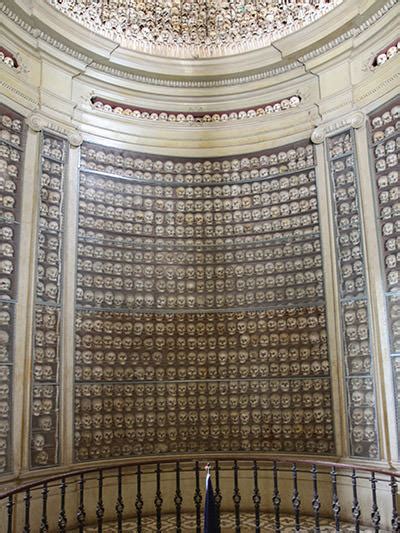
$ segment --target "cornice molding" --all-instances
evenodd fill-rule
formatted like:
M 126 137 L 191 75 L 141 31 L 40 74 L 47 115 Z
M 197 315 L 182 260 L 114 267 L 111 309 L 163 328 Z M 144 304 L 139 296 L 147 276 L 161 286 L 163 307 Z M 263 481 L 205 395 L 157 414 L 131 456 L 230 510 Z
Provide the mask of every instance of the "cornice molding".
M 349 115 L 344 117 L 338 120 L 334 120 L 324 124 L 317 126 L 314 130 L 311 135 L 311 141 L 315 144 L 320 144 L 325 141 L 326 136 L 335 132 L 343 129 L 349 127 L 356 129 L 362 127 L 365 123 L 365 114 L 360 111 L 355 111 Z
M 30 115 L 26 118 L 26 123 L 31 130 L 35 132 L 39 132 L 43 130 L 49 130 L 62 136 L 66 138 L 72 147 L 78 147 L 82 144 L 83 138 L 80 132 L 75 128 L 69 128 L 65 126 L 59 124 L 50 119 L 44 115 L 37 112 L 35 112 Z
M 33 27 L 14 12 L 5 2 L 0 0 L 0 13 L 2 13 L 34 38 L 39 39 L 62 52 L 88 65 L 93 69 L 116 77 L 150 85 L 185 88 L 196 88 L 223 87 L 254 82 L 287 73 L 297 68 L 304 68 L 304 63 L 334 49 L 345 41 L 353 38 L 368 29 L 385 15 L 397 4 L 397 0 L 389 0 L 379 9 L 356 27 L 350 29 L 323 45 L 299 57 L 299 60 L 266 69 L 250 74 L 238 75 L 234 77 L 222 77 L 209 80 L 198 79 L 192 80 L 184 79 L 167 79 L 149 74 L 145 74 L 122 69 L 112 65 L 100 62 L 93 57 L 81 52 L 67 44 L 58 40 L 39 29 Z M 275 49 L 279 50 L 279 41 Z

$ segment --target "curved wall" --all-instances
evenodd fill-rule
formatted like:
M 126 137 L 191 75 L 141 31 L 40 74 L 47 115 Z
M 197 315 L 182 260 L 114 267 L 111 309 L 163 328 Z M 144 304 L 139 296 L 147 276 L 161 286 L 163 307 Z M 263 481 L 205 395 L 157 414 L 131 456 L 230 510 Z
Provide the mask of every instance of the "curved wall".
M 97 37 L 91 51 L 73 48 L 78 29 L 67 39 L 44 28 L 3 2 L 1 18 L 5 47 L 17 59 L 13 67 L 1 63 L 3 114 L 23 117 L 27 127 L 22 153 L 4 133 L 0 144 L 24 155 L 19 170 L 24 186 L 20 198 L 18 259 L 11 268 L 18 272 L 18 292 L 2 296 L 4 360 L 0 361 L 3 380 L 2 456 L 5 479 L 30 476 L 33 469 L 65 468 L 74 463 L 162 453 L 254 450 L 275 453 L 322 454 L 397 465 L 398 445 L 394 423 L 398 378 L 396 264 L 391 234 L 396 232 L 396 190 L 392 173 L 398 171 L 390 141 L 397 139 L 398 116 L 393 99 L 397 90 L 399 55 L 376 67 L 375 55 L 395 40 L 397 5 L 379 2 L 360 8 L 360 20 L 355 17 L 353 4 L 347 3 L 349 20 L 364 21 L 363 32 L 355 25 L 351 38 L 339 32 L 319 35 L 320 48 L 310 46 L 294 63 L 286 49 L 293 39 L 279 41 L 280 57 L 270 50 L 263 69 L 256 53 L 246 72 L 247 57 L 237 56 L 239 77 L 224 77 L 218 69 L 208 77 L 181 61 L 179 75 L 173 72 L 173 60 L 160 77 L 142 75 L 131 55 L 121 50 L 108 61 Z M 155 115 L 128 116 L 93 107 L 93 98 L 120 103 L 122 107 L 156 110 Z M 302 99 L 298 107 L 253 115 L 247 110 L 287 99 L 296 94 Z M 373 208 L 376 170 L 377 196 L 393 226 L 378 225 Z M 210 115 L 211 121 L 196 122 L 164 120 L 159 117 L 183 114 Z M 381 109 L 391 117 L 380 138 L 374 120 Z M 375 261 L 382 252 L 378 227 L 382 227 L 385 262 Z M 234 109 L 238 116 L 221 118 L 221 112 Z M 10 239 L 9 223 L 1 235 Z M 13 410 L 6 409 L 12 393 Z

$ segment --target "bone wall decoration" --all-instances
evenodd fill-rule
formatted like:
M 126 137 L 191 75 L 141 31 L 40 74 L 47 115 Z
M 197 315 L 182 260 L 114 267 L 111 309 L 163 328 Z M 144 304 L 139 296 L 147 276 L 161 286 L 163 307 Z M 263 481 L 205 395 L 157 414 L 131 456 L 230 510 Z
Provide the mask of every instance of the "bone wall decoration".
M 12 386 L 14 361 L 14 329 L 15 305 L 17 297 L 17 274 L 18 266 L 17 261 L 19 233 L 21 187 L 21 179 L 25 140 L 25 129 L 22 117 L 4 105 L 0 105 L 0 474 L 12 471 L 12 442 L 11 438 L 12 424 L 12 407 L 13 403 Z
M 64 204 L 63 195 L 63 185 L 68 143 L 63 139 L 45 131 L 42 136 L 39 217 L 36 280 L 36 300 L 34 312 L 33 359 L 31 424 L 31 467 L 36 468 L 56 465 L 59 460 L 59 404 L 60 382 L 60 347 L 62 300 L 62 273 L 63 221 Z
M 304 141 L 294 145 L 247 157 L 206 160 L 169 159 L 119 151 L 92 144 L 82 145 L 80 167 L 75 349 L 75 448 L 77 461 L 157 453 L 229 450 L 257 450 L 328 454 L 334 453 L 329 360 L 326 331 L 323 280 L 313 147 Z
M 397 414 L 397 425 L 400 432 L 400 264 L 400 172 L 399 163 L 400 141 L 400 99 L 398 98 L 380 107 L 369 115 L 370 148 L 371 160 L 375 179 L 377 227 L 381 242 L 383 263 L 385 276 L 384 285 L 386 296 L 391 358 L 392 363 Z
M 357 457 L 377 458 L 379 454 L 375 412 L 375 397 L 369 325 L 368 292 L 366 285 L 362 228 L 360 218 L 358 174 L 353 131 L 350 129 L 327 138 L 327 147 L 333 193 L 332 198 L 334 204 L 339 281 L 339 290 L 341 313 L 348 412 L 348 423 L 350 443 L 350 455 Z

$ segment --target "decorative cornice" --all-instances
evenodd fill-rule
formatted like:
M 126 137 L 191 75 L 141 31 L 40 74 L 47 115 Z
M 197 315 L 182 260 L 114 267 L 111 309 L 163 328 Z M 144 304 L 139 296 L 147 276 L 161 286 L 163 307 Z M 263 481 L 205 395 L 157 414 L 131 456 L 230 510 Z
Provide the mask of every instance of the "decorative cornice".
M 369 28 L 397 4 L 397 0 L 389 0 L 378 10 L 358 26 L 349 30 L 322 46 L 309 52 L 295 61 L 287 64 L 246 75 L 209 80 L 166 79 L 112 67 L 108 64 L 101 63 L 71 47 L 53 38 L 43 31 L 33 27 L 10 9 L 4 2 L 0 0 L 0 13 L 2 13 L 33 37 L 43 41 L 74 58 L 88 64 L 94 69 L 116 77 L 157 86 L 161 86 L 185 88 L 196 88 L 219 87 L 244 84 L 265 79 L 289 72 L 294 69 L 301 67 L 303 63 L 333 49 L 347 40 L 353 38 Z
M 52 132 L 57 133 L 66 138 L 72 147 L 78 147 L 83 143 L 83 138 L 81 134 L 78 130 L 74 128 L 70 128 L 60 125 L 49 119 L 45 116 L 39 113 L 35 112 L 26 118 L 26 122 L 28 126 L 31 130 L 35 132 L 39 132 L 46 129 Z
M 252 108 L 234 109 L 223 111 L 212 111 L 207 113 L 199 112 L 194 112 L 190 113 L 183 111 L 160 111 L 151 109 L 134 107 L 97 97 L 91 98 L 91 104 L 93 109 L 108 113 L 125 116 L 134 119 L 183 123 L 198 124 L 217 122 L 235 121 L 262 116 L 269 114 L 282 112 L 296 108 L 300 105 L 302 99 L 299 95 L 294 95 L 281 100 L 257 106 Z
M 326 136 L 334 132 L 338 131 L 347 127 L 351 127 L 355 129 L 362 127 L 365 123 L 365 115 L 362 111 L 357 111 L 353 113 L 338 120 L 332 121 L 325 124 L 322 124 L 315 128 L 311 136 L 311 141 L 315 144 L 321 144 L 325 140 Z

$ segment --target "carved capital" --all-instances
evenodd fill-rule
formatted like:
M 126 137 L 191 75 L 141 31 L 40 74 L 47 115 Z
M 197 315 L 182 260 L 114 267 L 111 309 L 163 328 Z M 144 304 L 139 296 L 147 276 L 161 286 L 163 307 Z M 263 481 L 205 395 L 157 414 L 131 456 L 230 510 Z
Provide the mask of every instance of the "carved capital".
M 74 147 L 78 147 L 82 144 L 83 140 L 83 138 L 79 131 L 76 130 L 71 132 L 68 135 L 68 140 L 71 146 Z
M 311 137 L 311 141 L 315 144 L 320 144 L 324 141 L 325 137 L 325 129 L 323 126 L 319 126 L 313 130 Z
M 29 116 L 26 120 L 26 122 L 28 126 L 31 130 L 35 132 L 39 132 L 44 128 L 46 123 L 44 119 L 41 115 L 34 113 L 33 114 Z
M 350 120 L 350 124 L 353 128 L 357 129 L 361 127 L 365 124 L 365 116 L 363 112 L 359 111 L 352 115 Z

